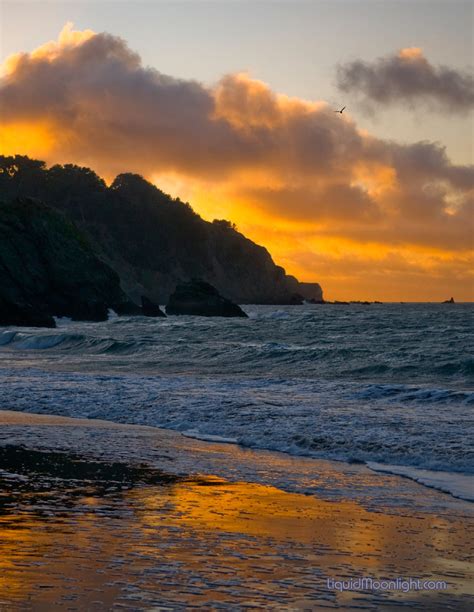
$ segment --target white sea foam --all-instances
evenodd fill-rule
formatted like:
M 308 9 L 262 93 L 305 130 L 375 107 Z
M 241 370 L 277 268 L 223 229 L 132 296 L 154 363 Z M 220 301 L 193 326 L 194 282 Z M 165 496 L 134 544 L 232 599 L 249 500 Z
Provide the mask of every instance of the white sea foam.
M 224 443 L 228 443 L 235 444 L 239 441 L 235 438 L 225 437 L 216 435 L 206 434 L 202 434 L 194 430 L 180 432 L 186 437 L 195 439 L 209 442 Z
M 191 317 L 146 318 L 142 317 L 118 317 L 98 324 L 67 322 L 67 330 L 0 331 L 0 383 L 4 408 L 67 416 L 105 419 L 117 422 L 164 427 L 208 440 L 237 442 L 246 447 L 279 451 L 295 455 L 360 463 L 367 462 L 433 472 L 472 473 L 474 464 L 473 444 L 467 433 L 472 422 L 472 406 L 474 402 L 470 315 L 473 307 L 461 305 L 450 313 L 450 325 L 446 326 L 446 310 L 431 305 L 385 306 L 375 309 L 325 308 L 306 306 L 276 308 L 248 306 L 252 318 L 243 320 Z
M 469 501 L 474 502 L 474 475 L 440 471 L 434 471 L 406 466 L 381 464 L 373 462 L 368 462 L 368 467 L 375 471 L 397 475 L 409 478 L 419 483 L 424 485 L 452 495 L 455 497 Z
M 453 497 L 425 489 L 408 479 L 388 479 L 362 465 L 291 457 L 287 454 L 257 451 L 214 440 L 213 444 L 167 430 L 127 425 L 98 420 L 70 419 L 59 417 L 0 411 L 0 444 L 14 444 L 38 450 L 69 452 L 87 457 L 152 465 L 167 472 L 190 475 L 215 475 L 231 481 L 252 482 L 274 486 L 286 491 L 316 496 L 326 500 L 352 499 L 370 509 L 390 506 L 392 512 L 425 511 L 428 506 L 440 516 L 454 511 L 459 515 L 472 516 L 474 507 Z

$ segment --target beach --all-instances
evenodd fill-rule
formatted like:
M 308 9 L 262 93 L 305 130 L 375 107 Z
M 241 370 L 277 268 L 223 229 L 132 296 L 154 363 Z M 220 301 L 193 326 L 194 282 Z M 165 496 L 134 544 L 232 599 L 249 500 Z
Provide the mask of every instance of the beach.
M 474 174 L 472 136 L 474 102 L 472 2 L 376 2 L 372 0 L 241 2 L 5 0 L 0 11 L 0 598 L 0 612 L 215 611 L 379 611 L 474 612 L 474 299 L 473 266 Z
M 429 610 L 471 610 L 474 593 L 472 586 L 472 505 L 404 478 L 372 472 L 366 466 L 288 456 L 281 453 L 244 449 L 234 444 L 206 442 L 157 428 L 5 411 L 0 413 L 0 442 L 4 464 L 9 452 L 21 453 L 16 472 L 0 464 L 1 491 L 0 540 L 1 553 L 0 610 L 67 610 L 210 609 L 341 609 L 394 610 L 404 606 Z M 306 475 L 311 494 L 293 493 L 283 472 Z M 345 589 L 362 577 L 372 581 L 372 588 Z M 409 579 L 422 581 L 423 590 L 405 586 Z M 383 581 L 398 580 L 398 588 L 382 589 Z M 34 461 L 24 463 L 30 453 Z

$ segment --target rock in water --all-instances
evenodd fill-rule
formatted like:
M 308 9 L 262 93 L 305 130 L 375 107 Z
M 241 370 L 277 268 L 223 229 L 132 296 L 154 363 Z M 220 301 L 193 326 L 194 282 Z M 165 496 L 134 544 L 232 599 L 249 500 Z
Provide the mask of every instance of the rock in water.
M 442 303 L 447 304 L 454 304 L 455 302 L 453 297 L 452 297 L 448 300 L 446 300 Z
M 142 315 L 150 317 L 164 317 L 166 316 L 160 308 L 159 306 L 154 303 L 145 296 L 141 296 L 142 310 Z
M 196 279 L 190 281 L 178 284 L 174 292 L 170 297 L 166 309 L 166 313 L 172 315 L 187 315 L 210 316 L 235 317 L 248 317 L 240 307 L 229 300 L 221 296 L 213 286 L 206 282 Z
M 42 327 L 55 328 L 56 324 L 53 317 L 40 311 L 38 311 L 29 304 L 20 304 L 12 302 L 0 296 L 0 325 L 9 326 L 19 326 Z

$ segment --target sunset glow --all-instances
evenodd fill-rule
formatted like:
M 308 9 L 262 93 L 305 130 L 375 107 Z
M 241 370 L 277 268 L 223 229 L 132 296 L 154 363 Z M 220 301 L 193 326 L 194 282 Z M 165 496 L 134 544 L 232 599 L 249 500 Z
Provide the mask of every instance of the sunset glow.
M 119 37 L 76 30 L 67 22 L 56 41 L 47 42 L 29 53 L 18 53 L 6 58 L 2 67 L 0 154 L 20 153 L 43 159 L 49 164 L 69 162 L 89 166 L 110 182 L 118 172 L 131 171 L 142 174 L 162 189 L 189 202 L 205 219 L 230 218 L 244 234 L 267 247 L 277 263 L 306 281 L 320 281 L 329 297 L 340 299 L 437 300 L 454 293 L 461 300 L 472 300 L 472 202 L 474 178 L 472 167 L 453 164 L 441 144 L 426 142 L 400 144 L 379 138 L 358 126 L 349 109 L 341 116 L 327 102 L 305 100 L 273 91 L 266 83 L 244 72 L 226 75 L 212 86 L 167 76 L 143 66 L 139 57 Z M 425 58 L 420 47 L 405 47 L 398 52 L 399 59 L 409 61 Z
M 474 477 L 472 448 L 474 271 L 474 78 L 473 3 L 466 0 L 289 0 L 245 2 L 238 0 L 0 0 L 0 441 L 0 610 L 277 610 L 368 609 L 467 610 L 474 594 L 472 581 Z

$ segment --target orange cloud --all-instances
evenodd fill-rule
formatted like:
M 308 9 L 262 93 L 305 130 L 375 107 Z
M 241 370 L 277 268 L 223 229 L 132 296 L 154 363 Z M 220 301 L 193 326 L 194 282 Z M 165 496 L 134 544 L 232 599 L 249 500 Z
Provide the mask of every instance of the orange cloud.
M 402 274 L 425 274 L 440 283 L 437 269 L 446 274 L 447 283 L 456 277 L 446 270 L 462 270 L 472 243 L 474 168 L 452 164 L 442 146 L 427 142 L 402 145 L 379 139 L 359 129 L 350 116 L 335 114 L 327 104 L 292 98 L 272 91 L 266 84 L 243 73 L 224 76 L 214 87 L 165 75 L 142 65 L 139 56 L 130 50 L 123 40 L 105 33 L 75 32 L 68 23 L 57 41 L 50 42 L 29 54 L 19 54 L 5 63 L 0 82 L 0 152 L 39 155 L 51 163 L 72 162 L 90 166 L 108 179 L 122 171 L 138 171 L 169 192 L 189 200 L 206 218 L 231 218 L 247 235 L 264 243 L 291 272 L 331 287 L 331 279 L 358 273 L 374 274 L 374 262 L 387 261 L 386 276 L 396 283 L 395 293 L 403 294 Z M 422 57 L 418 49 L 404 49 L 400 60 Z M 423 283 L 416 285 L 422 298 Z M 432 295 L 435 282 L 425 295 Z
M 248 131 L 257 128 L 266 128 L 271 130 L 286 125 L 293 118 L 319 111 L 327 110 L 327 105 L 323 102 L 317 103 L 290 97 L 272 92 L 266 83 L 252 78 L 247 73 L 238 73 L 225 76 L 218 84 L 213 93 L 215 105 L 214 118 L 223 119 L 239 130 Z
M 14 73 L 19 67 L 19 65 L 24 58 L 40 60 L 52 61 L 60 55 L 65 50 L 77 47 L 97 34 L 91 30 L 77 31 L 73 30 L 73 22 L 67 22 L 59 34 L 57 41 L 53 40 L 42 45 L 28 54 L 22 53 L 17 53 L 10 55 L 0 67 L 0 74 L 5 75 Z
M 410 47 L 408 48 L 404 48 L 399 51 L 398 56 L 401 58 L 408 60 L 419 59 L 423 58 L 423 53 L 421 48 L 415 47 Z

